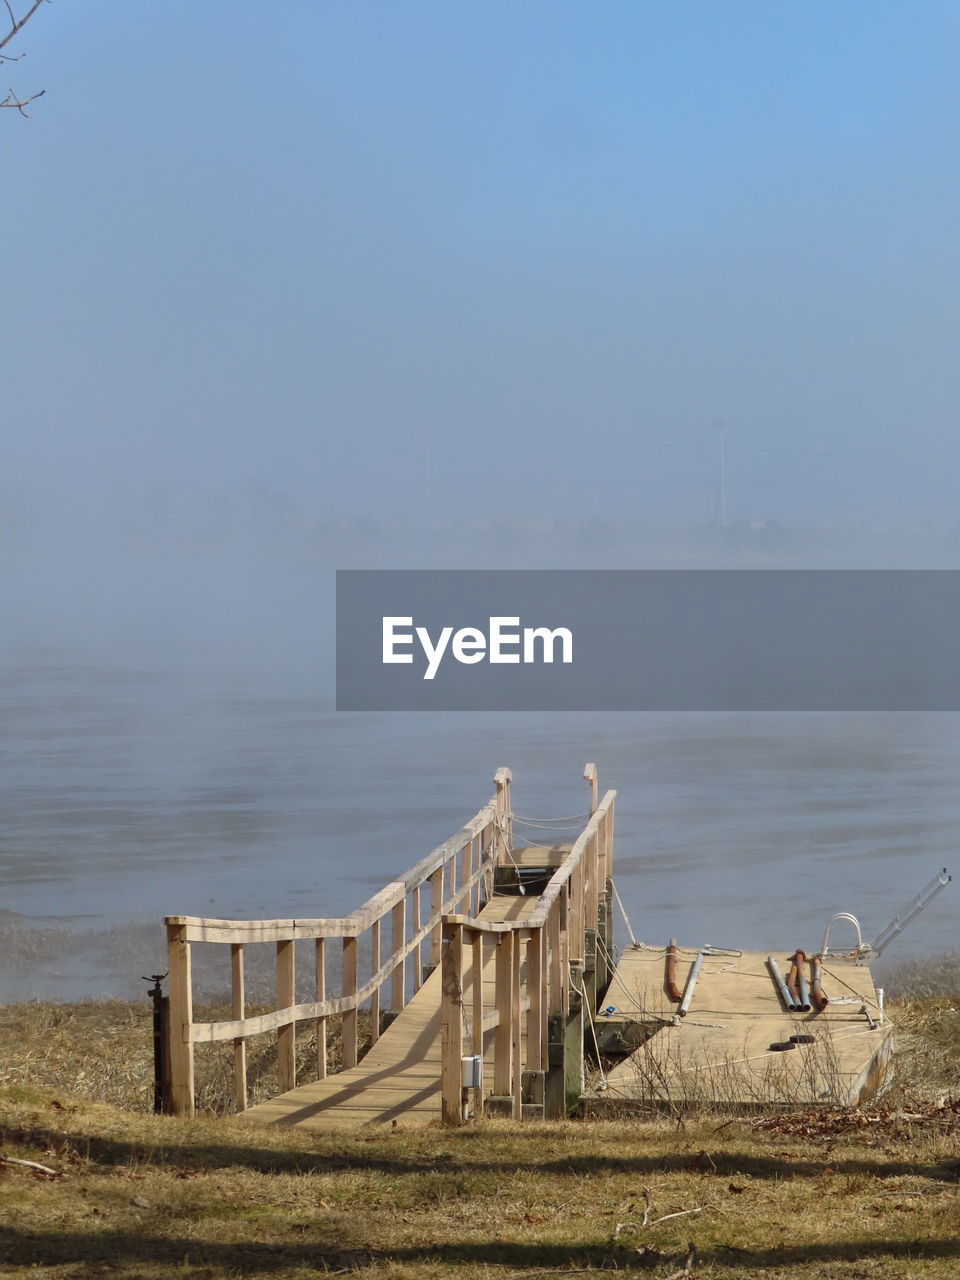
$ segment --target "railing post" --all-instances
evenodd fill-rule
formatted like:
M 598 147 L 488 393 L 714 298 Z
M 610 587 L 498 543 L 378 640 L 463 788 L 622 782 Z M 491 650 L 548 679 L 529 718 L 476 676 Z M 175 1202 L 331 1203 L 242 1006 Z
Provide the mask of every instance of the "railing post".
M 443 904 L 445 864 L 442 863 L 430 877 L 431 893 L 431 916 L 436 922 L 430 935 L 429 956 L 429 964 L 435 967 L 440 961 L 442 930 L 441 912 Z
M 392 913 L 392 928 L 391 939 L 392 953 L 395 955 L 401 951 L 405 944 L 406 922 L 406 896 L 394 906 Z M 398 1013 L 405 1005 L 406 981 L 406 956 L 397 962 L 391 978 L 391 1008 Z
M 501 768 L 496 771 L 495 778 L 496 791 L 495 798 L 495 852 L 494 861 L 497 866 L 504 864 L 512 847 L 512 814 L 510 794 L 511 780 L 512 776 L 509 769 Z
M 372 993 L 370 1003 L 371 1031 L 371 1046 L 379 1039 L 380 1031 L 380 1011 L 381 1001 L 380 986 L 378 985 Z M 380 970 L 381 959 L 380 932 L 380 919 L 373 921 L 371 928 L 371 978 Z
M 463 929 L 461 925 L 443 924 L 441 967 L 441 1108 L 444 1123 L 457 1126 L 463 1122 L 463 1088 L 462 1081 L 463 1033 Z
M 509 1015 L 511 1042 L 511 1060 L 512 1072 L 509 1092 L 513 1100 L 513 1118 L 519 1120 L 522 1115 L 522 1075 L 523 1069 L 522 1048 L 521 989 L 521 973 L 522 947 L 519 936 L 515 933 L 510 935 L 513 939 L 511 961 Z
M 472 837 L 470 844 L 470 878 L 478 874 L 480 870 L 482 854 L 482 834 Z M 469 914 L 475 917 L 479 914 L 482 889 L 481 879 L 478 875 L 477 882 L 472 886 L 468 908 Z
M 348 936 L 343 938 L 342 965 L 342 993 L 345 998 L 356 997 L 358 973 L 357 957 L 358 953 L 357 938 Z M 357 1065 L 358 1055 L 358 1012 L 355 1006 L 344 1011 L 342 1017 L 342 1043 L 343 1065 L 346 1069 Z
M 327 1016 L 321 1016 L 316 1019 L 316 1043 L 317 1079 L 324 1079 L 327 1075 Z M 318 1003 L 326 1000 L 325 938 L 316 938 L 315 944 L 316 999 Z
M 472 888 L 464 890 L 464 886 L 468 885 L 472 876 L 472 851 L 473 843 L 471 839 L 460 851 L 459 858 L 460 862 L 458 883 L 460 887 L 457 908 L 458 912 L 465 914 L 472 914 L 471 910 Z
M 171 1086 L 171 1107 L 174 1115 L 193 1116 L 195 1108 L 194 1093 L 194 1050 L 190 1037 L 192 1022 L 192 989 L 190 944 L 186 937 L 186 925 L 167 925 L 168 949 L 169 1033 L 169 1055 Z
M 514 935 L 512 931 L 496 935 L 495 974 L 495 1001 L 498 1021 L 494 1035 L 494 1072 L 493 1093 L 502 1097 L 511 1093 L 513 1076 L 512 1055 L 513 1042 L 511 1020 L 512 957 L 514 945 Z
M 420 888 L 418 884 L 414 889 L 412 895 L 412 935 L 417 937 L 422 926 Z M 415 959 L 414 968 L 414 992 L 418 992 L 422 984 L 422 942 L 418 940 L 412 952 Z
M 559 896 L 549 908 L 546 925 L 547 973 L 547 1006 L 550 1014 L 562 1012 L 562 961 L 560 936 L 561 932 L 561 904 L 562 900 Z
M 242 1020 L 245 1015 L 245 989 L 243 943 L 231 944 L 231 968 L 232 1016 L 234 1020 Z M 234 1039 L 234 1087 L 236 1112 L 243 1112 L 247 1106 L 246 1056 L 245 1039 L 242 1035 Z
M 590 799 L 590 815 L 592 816 L 598 807 L 598 792 L 599 784 L 597 767 L 595 763 L 587 763 L 584 768 L 584 772 L 583 776 L 590 787 L 591 798 Z
M 527 943 L 526 986 L 529 1002 L 527 1015 L 526 1038 L 526 1069 L 533 1071 L 539 1071 L 545 1068 L 543 1048 L 546 1043 L 546 1011 L 547 1003 L 544 997 L 544 969 L 545 929 L 535 929 Z
M 291 1022 L 277 1029 L 277 1070 L 279 1091 L 283 1093 L 296 1088 L 295 1023 Z M 295 942 L 291 939 L 277 942 L 277 1000 L 279 1009 L 290 1008 L 295 1002 Z
M 484 1039 L 484 993 L 483 986 L 484 934 L 480 929 L 473 934 L 472 949 L 472 1035 L 473 1053 L 483 1059 Z M 484 1090 L 482 1082 L 480 1086 L 474 1089 L 474 1115 L 478 1118 L 484 1114 Z
M 600 855 L 602 838 L 602 831 L 598 831 L 591 840 L 588 848 L 589 892 L 587 908 L 587 927 L 594 930 L 597 926 L 599 907 L 605 887 L 601 877 L 602 859 Z
M 584 862 L 582 858 L 570 875 L 570 920 L 568 942 L 570 960 L 583 962 L 585 945 L 584 934 Z

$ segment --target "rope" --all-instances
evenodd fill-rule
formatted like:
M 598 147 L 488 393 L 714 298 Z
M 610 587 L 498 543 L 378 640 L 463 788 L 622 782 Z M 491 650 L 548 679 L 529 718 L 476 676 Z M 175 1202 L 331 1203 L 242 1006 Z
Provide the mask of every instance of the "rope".
M 611 876 L 611 886 L 617 906 L 618 906 L 628 933 L 631 943 L 634 947 L 638 946 L 636 938 L 633 932 L 631 924 L 626 912 L 615 882 Z
M 606 1090 L 608 1086 L 602 1063 L 593 1015 L 590 1006 L 590 1002 L 581 979 L 580 987 L 573 986 L 582 998 L 586 1009 L 592 1037 L 594 1044 L 601 1081 L 600 1089 Z
M 495 812 L 494 819 L 494 823 L 501 837 L 503 847 L 517 874 L 517 884 L 521 895 L 526 896 L 526 890 L 522 882 L 520 867 L 513 855 L 512 846 L 512 840 L 508 838 L 507 832 L 499 816 Z
M 551 825 L 559 823 L 572 823 L 585 818 L 589 819 L 593 814 L 587 812 L 579 813 L 565 817 L 549 818 L 528 818 L 511 811 L 510 815 L 514 820 L 525 825 Z

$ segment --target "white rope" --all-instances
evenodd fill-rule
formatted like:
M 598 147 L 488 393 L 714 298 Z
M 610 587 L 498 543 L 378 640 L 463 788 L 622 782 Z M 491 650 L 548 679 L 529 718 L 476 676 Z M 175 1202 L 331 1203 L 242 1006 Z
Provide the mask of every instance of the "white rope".
M 629 919 L 626 912 L 615 882 L 611 876 L 611 886 L 615 900 L 618 906 L 632 944 L 635 948 L 638 944 Z
M 574 989 L 582 998 L 587 1014 L 596 1053 L 598 1067 L 603 1091 L 608 1087 L 607 1080 L 603 1068 L 594 1021 L 589 999 L 585 990 L 582 977 L 579 989 L 574 985 Z
M 514 820 L 527 825 L 551 825 L 561 823 L 573 823 L 585 818 L 589 819 L 592 815 L 588 812 L 580 813 L 564 817 L 550 818 L 528 818 L 511 811 L 510 815 Z

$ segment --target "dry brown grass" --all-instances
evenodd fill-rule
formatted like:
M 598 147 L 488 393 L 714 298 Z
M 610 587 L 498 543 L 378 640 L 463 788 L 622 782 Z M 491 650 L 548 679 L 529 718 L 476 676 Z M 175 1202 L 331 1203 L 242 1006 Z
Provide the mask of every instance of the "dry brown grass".
M 66 1003 L 30 1002 L 0 1006 L 0 1086 L 40 1086 L 61 1095 L 94 1099 L 131 1111 L 151 1111 L 153 1099 L 152 1007 L 119 1001 Z M 198 1109 L 204 1114 L 223 1115 L 233 1112 L 233 1061 L 231 1044 L 199 1045 L 196 1054 L 196 1088 Z M 248 1084 L 250 1105 L 276 1095 L 276 1039 L 271 1035 L 248 1040 Z M 299 1080 L 315 1078 L 315 1043 L 311 1031 L 298 1027 L 297 1055 Z M 328 1062 L 331 1072 L 339 1069 L 341 1062 L 340 1020 L 332 1017 L 328 1024 Z M 199 1021 L 231 1017 L 228 1007 L 197 1006 L 194 1013 Z M 360 1014 L 360 1046 L 362 1052 L 371 1032 L 367 1016 Z M 250 1014 L 264 1012 L 266 1007 L 250 1006 Z
M 0 1273 L 11 1276 L 81 1277 L 268 1276 L 285 1280 L 332 1272 L 393 1280 L 424 1280 L 449 1274 L 496 1280 L 567 1273 L 640 1272 L 662 1279 L 682 1270 L 693 1244 L 689 1280 L 856 1278 L 902 1280 L 960 1275 L 960 1166 L 955 1128 L 944 1119 L 905 1120 L 901 1096 L 863 1116 L 795 1117 L 764 1125 L 707 1114 L 685 1117 L 682 1128 L 668 1118 L 524 1125 L 488 1121 L 456 1131 L 395 1129 L 313 1133 L 203 1115 L 193 1122 L 148 1114 L 152 1069 L 149 1010 L 117 1003 L 66 1006 L 20 1005 L 0 1010 L 0 1155 L 44 1163 L 53 1176 L 18 1165 L 0 1165 Z M 946 1004 L 914 1001 L 889 1010 L 909 1027 L 901 1068 L 907 1089 L 934 1097 L 955 1086 L 955 1021 Z M 202 1069 L 211 1104 L 227 1092 L 215 1086 L 220 1064 L 213 1057 Z

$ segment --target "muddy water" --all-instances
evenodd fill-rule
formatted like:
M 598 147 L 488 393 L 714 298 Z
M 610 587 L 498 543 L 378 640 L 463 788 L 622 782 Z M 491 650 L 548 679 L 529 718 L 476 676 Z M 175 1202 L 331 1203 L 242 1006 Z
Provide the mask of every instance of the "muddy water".
M 135 664 L 88 653 L 52 650 L 0 653 L 0 998 L 137 992 L 163 958 L 158 921 L 167 912 L 232 916 L 318 916 L 345 913 L 459 827 L 489 795 L 496 765 L 513 767 L 515 808 L 528 817 L 572 815 L 585 809 L 584 760 L 598 761 L 602 784 L 618 788 L 616 865 L 619 888 L 637 935 L 660 943 L 672 934 L 691 944 L 815 949 L 828 916 L 841 908 L 859 915 L 869 938 L 941 867 L 953 864 L 960 822 L 960 717 L 947 715 L 338 715 L 317 694 L 309 673 L 225 671 L 156 655 Z M 959 887 L 950 886 L 890 954 L 905 956 L 955 947 Z M 516 827 L 536 841 L 541 829 Z

